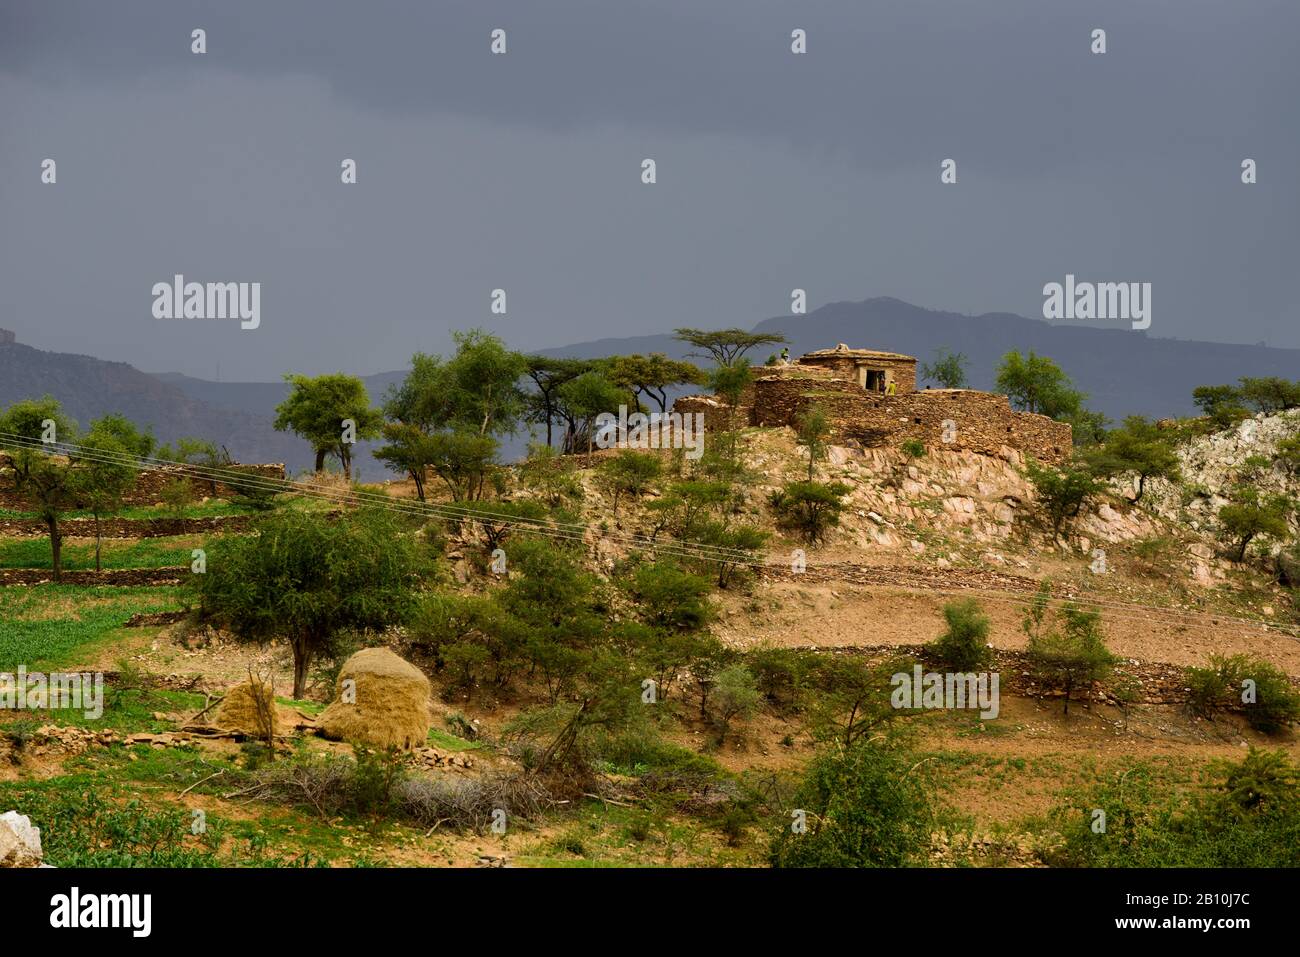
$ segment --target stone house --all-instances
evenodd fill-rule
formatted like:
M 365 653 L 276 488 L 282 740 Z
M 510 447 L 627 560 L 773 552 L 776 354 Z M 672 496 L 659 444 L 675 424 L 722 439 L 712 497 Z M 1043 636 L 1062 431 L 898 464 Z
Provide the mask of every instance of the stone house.
M 810 352 L 791 363 L 756 368 L 754 382 L 743 394 L 734 413 L 736 426 L 794 427 L 809 406 L 818 405 L 828 414 L 835 443 L 888 448 L 913 439 L 933 448 L 1006 456 L 1011 451 L 1055 464 L 1069 457 L 1072 445 L 1071 425 L 1036 414 L 1011 409 L 1007 396 L 967 389 L 916 389 L 916 358 L 902 354 L 854 349 L 842 343 L 834 348 Z M 674 403 L 674 412 L 702 412 L 707 430 L 727 430 L 732 412 L 717 396 L 683 396 Z

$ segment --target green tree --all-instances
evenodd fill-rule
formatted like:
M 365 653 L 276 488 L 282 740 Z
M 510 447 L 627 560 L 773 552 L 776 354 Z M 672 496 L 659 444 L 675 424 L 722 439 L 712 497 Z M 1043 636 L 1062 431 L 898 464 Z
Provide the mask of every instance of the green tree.
M 1250 414 L 1245 406 L 1240 390 L 1230 385 L 1196 387 L 1193 391 L 1193 401 L 1218 429 L 1230 428 Z
M 1050 592 L 1045 583 L 1025 611 L 1022 628 L 1028 637 L 1027 655 L 1034 678 L 1046 687 L 1063 691 L 1064 713 L 1068 715 L 1068 706 L 1073 693 L 1079 689 L 1087 689 L 1110 674 L 1116 661 L 1105 645 L 1101 629 L 1101 618 L 1099 612 L 1083 609 L 1072 603 L 1066 603 L 1053 618 L 1049 609 Z
M 676 386 L 691 384 L 703 385 L 707 380 L 703 371 L 692 363 L 670 359 L 659 352 L 648 355 L 635 354 L 610 358 L 608 377 L 615 384 L 629 390 L 635 399 L 633 405 L 643 397 L 650 396 L 658 405 L 661 413 L 666 412 L 668 402 L 667 390 Z
M 150 428 L 141 429 L 133 422 L 121 414 L 109 413 L 92 422 L 88 435 L 96 437 L 115 440 L 129 455 L 139 459 L 149 458 L 153 453 L 156 446 L 156 441 Z
M 771 494 L 770 504 L 781 524 L 798 530 L 808 542 L 813 543 L 823 540 L 830 529 L 838 525 L 844 506 L 844 497 L 851 489 L 846 483 L 823 483 L 808 481 L 789 483 Z
M 263 644 L 282 637 L 288 641 L 294 657 L 293 697 L 302 698 L 312 661 L 319 655 L 331 653 L 340 636 L 350 632 L 381 629 L 404 620 L 412 606 L 415 580 L 425 570 L 414 540 L 406 534 L 395 516 L 381 509 L 364 509 L 327 522 L 304 512 L 287 511 L 264 517 L 255 524 L 252 535 L 220 537 L 207 545 L 207 573 L 189 577 L 200 616 L 226 628 L 240 640 Z
M 132 422 L 120 415 L 109 415 L 93 422 L 87 435 L 80 441 L 77 454 L 73 460 L 78 467 L 75 473 L 77 497 L 81 505 L 92 513 L 95 525 L 95 571 L 102 571 L 102 519 L 122 510 L 125 495 L 132 487 L 139 472 L 139 459 L 148 457 L 153 450 L 154 440 L 148 431 L 140 432 Z
M 866 738 L 849 747 L 834 747 L 819 754 L 812 762 L 790 804 L 799 818 L 785 818 L 768 851 L 773 867 L 810 867 L 827 868 L 898 867 L 925 863 L 938 810 L 922 759 L 896 741 Z M 806 831 L 792 826 L 803 823 Z
M 1132 500 L 1134 504 L 1142 499 L 1147 479 L 1162 478 L 1176 483 L 1180 477 L 1179 459 L 1175 451 L 1172 439 L 1144 416 L 1134 415 L 1126 418 L 1121 428 L 1113 430 L 1107 435 L 1103 446 L 1092 453 L 1087 459 L 1095 476 L 1107 478 L 1126 473 L 1136 473 L 1138 480 L 1137 492 Z
M 546 445 L 553 446 L 553 423 L 561 420 L 557 390 L 566 383 L 587 372 L 595 370 L 595 365 L 591 360 L 547 357 L 538 355 L 528 355 L 526 359 L 526 374 L 537 390 L 527 397 L 526 403 L 529 420 L 546 424 Z
M 589 458 L 595 439 L 595 420 L 603 413 L 617 414 L 618 407 L 623 401 L 625 393 L 601 372 L 589 371 L 557 387 L 555 399 L 557 412 L 568 423 L 563 447 L 567 453 L 577 453 L 584 445 Z
M 1246 404 L 1267 415 L 1271 415 L 1283 411 L 1300 407 L 1300 383 L 1273 376 L 1271 377 L 1244 377 L 1240 379 L 1240 397 Z
M 712 331 L 683 327 L 674 330 L 674 337 L 700 350 L 692 355 L 711 358 L 717 366 L 733 366 L 751 349 L 761 345 L 787 343 L 786 338 L 781 334 L 755 333 L 736 328 Z
M 10 406 L 0 417 L 0 447 L 8 450 L 11 460 L 10 478 L 15 492 L 29 503 L 46 525 L 51 545 L 53 581 L 61 581 L 62 517 L 65 512 L 76 508 L 80 486 L 72 464 L 65 456 L 30 445 L 52 437 L 51 449 L 74 444 L 76 440 L 76 423 L 65 414 L 57 400 L 47 395 L 41 399 L 20 401 Z
M 1046 514 L 1050 523 L 1053 535 L 1059 535 L 1066 520 L 1077 516 L 1088 498 L 1099 493 L 1102 489 L 1090 470 L 1078 464 L 1067 464 L 1063 469 L 1042 465 L 1030 459 L 1026 464 L 1025 473 L 1034 487 L 1039 504 Z
M 738 418 L 737 413 L 740 402 L 746 390 L 751 386 L 753 379 L 751 368 L 747 359 L 738 359 L 730 364 L 717 366 L 709 376 L 710 386 L 716 394 L 723 398 L 727 405 L 728 459 L 734 464 L 736 460 Z
M 498 446 L 496 436 L 514 433 L 525 408 L 525 396 L 517 383 L 529 369 L 525 355 L 508 350 L 500 339 L 478 330 L 453 333 L 457 351 L 450 359 L 418 353 L 412 359 L 412 368 L 400 385 L 389 390 L 382 411 L 387 420 L 380 432 L 387 443 L 376 451 L 374 456 L 413 480 L 419 500 L 425 500 L 425 477 L 431 468 L 448 485 L 454 499 L 477 499 L 494 462 Z
M 831 432 L 831 425 L 824 406 L 817 404 L 811 404 L 799 416 L 797 422 L 797 433 L 799 441 L 806 447 L 808 454 L 808 481 L 813 482 L 815 464 L 820 459 L 825 457 Z
M 967 378 L 966 367 L 969 361 L 964 354 L 949 352 L 946 348 L 936 351 L 935 360 L 931 363 L 922 363 L 921 372 L 924 379 L 936 382 L 943 388 L 956 389 L 967 387 Z
M 926 647 L 942 665 L 959 672 L 972 672 L 986 668 L 993 661 L 993 652 L 988 643 L 990 622 L 977 600 L 969 598 L 946 603 L 942 609 L 947 628 L 941 635 Z
M 1237 550 L 1236 561 L 1240 562 L 1245 559 L 1246 550 L 1251 541 L 1262 535 L 1285 541 L 1289 534 L 1288 515 L 1294 510 L 1294 503 L 1284 495 L 1271 495 L 1263 498 L 1253 486 L 1238 487 L 1233 493 L 1231 502 L 1220 508 L 1218 518 L 1224 536 L 1234 543 Z
M 743 664 L 735 663 L 721 669 L 715 676 L 712 696 L 718 733 L 717 746 L 721 747 L 724 743 L 732 722 L 738 719 L 747 720 L 757 712 L 761 701 L 755 678 Z
M 1013 406 L 1022 410 L 1042 414 L 1055 419 L 1064 419 L 1079 412 L 1086 396 L 1074 388 L 1070 379 L 1053 360 L 1030 351 L 1023 357 L 1019 351 L 1011 351 L 1005 355 L 996 375 L 996 388 L 1008 396 Z
M 371 407 L 364 383 L 359 377 L 338 373 L 315 377 L 287 374 L 284 378 L 291 388 L 289 396 L 278 406 L 274 429 L 291 432 L 309 442 L 315 454 L 315 471 L 322 471 L 327 454 L 336 457 L 342 465 L 345 477 L 351 479 L 352 444 L 349 439 L 363 440 L 379 438 L 382 421 L 382 412 Z M 351 421 L 355 429 L 345 430 L 345 421 Z

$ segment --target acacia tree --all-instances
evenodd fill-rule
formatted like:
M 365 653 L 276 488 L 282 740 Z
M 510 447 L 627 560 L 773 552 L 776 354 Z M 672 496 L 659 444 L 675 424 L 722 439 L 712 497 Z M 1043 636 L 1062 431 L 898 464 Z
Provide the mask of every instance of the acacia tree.
M 148 431 L 140 432 L 132 422 L 120 415 L 108 415 L 92 423 L 88 434 L 81 441 L 74 459 L 75 466 L 74 479 L 79 504 L 91 511 L 95 526 L 95 571 L 102 571 L 102 518 L 122 510 L 125 495 L 133 485 L 139 472 L 139 460 L 148 457 L 155 442 Z
M 1262 498 L 1253 486 L 1242 486 L 1234 491 L 1231 502 L 1219 509 L 1218 518 L 1225 536 L 1236 543 L 1236 562 L 1244 561 L 1247 547 L 1256 537 L 1263 535 L 1283 540 L 1289 536 L 1288 516 L 1295 507 L 1294 502 L 1282 495 L 1273 495 Z
M 478 330 L 452 334 L 458 350 L 450 359 L 418 353 L 412 358 L 412 370 L 398 387 L 390 390 L 382 411 L 389 420 L 381 430 L 387 443 L 374 454 L 395 470 L 407 473 L 415 483 L 418 498 L 425 499 L 425 475 L 430 468 L 446 482 L 455 499 L 478 498 L 497 451 L 497 435 L 513 433 L 525 408 L 525 398 L 517 383 L 528 370 L 527 358 L 507 349 L 500 339 Z
M 674 329 L 674 337 L 702 351 L 690 355 L 712 358 L 717 366 L 731 366 L 741 359 L 749 350 L 761 345 L 786 343 L 787 339 L 782 334 L 766 333 L 756 333 L 736 328 L 713 331 L 685 327 Z
M 40 519 L 45 522 L 51 543 L 52 577 L 55 582 L 61 581 L 62 515 L 77 506 L 78 484 L 71 461 L 65 457 L 26 444 L 48 440 L 60 444 L 70 444 L 76 441 L 76 425 L 63 411 L 58 401 L 49 395 L 37 400 L 24 400 L 14 404 L 0 416 L 0 448 L 7 448 L 11 461 L 10 479 L 15 492 L 30 503 Z
M 1103 446 L 1089 456 L 1089 463 L 1096 475 L 1107 478 L 1126 473 L 1136 473 L 1138 480 L 1136 495 L 1131 501 L 1135 504 L 1143 497 L 1147 479 L 1162 477 L 1176 482 L 1180 474 L 1179 461 L 1171 440 L 1149 420 L 1139 415 L 1126 417 L 1122 427 L 1107 433 Z
M 556 409 L 567 424 L 563 447 L 565 452 L 575 453 L 584 442 L 589 459 L 594 441 L 595 421 L 600 414 L 616 412 L 624 393 L 601 372 L 590 370 L 556 389 Z
M 313 659 L 334 651 L 338 636 L 346 632 L 382 628 L 404 620 L 412 603 L 415 580 L 424 570 L 419 551 L 393 515 L 381 509 L 365 509 L 328 522 L 301 512 L 280 512 L 259 520 L 251 535 L 221 537 L 207 545 L 207 573 L 190 577 L 200 618 L 222 625 L 242 641 L 265 644 L 282 637 L 288 639 L 294 658 L 294 698 L 302 698 Z
M 670 359 L 661 353 L 654 353 L 648 356 L 639 354 L 612 357 L 609 362 L 608 378 L 615 384 L 630 390 L 634 398 L 639 401 L 643 396 L 648 396 L 656 402 L 661 413 L 666 412 L 668 401 L 667 390 L 675 386 L 694 384 L 703 385 L 707 380 L 705 373 L 692 363 Z
M 340 461 L 347 479 L 351 479 L 352 445 L 348 438 L 359 440 L 379 438 L 382 414 L 372 407 L 363 381 L 359 377 L 337 373 L 313 377 L 289 374 L 284 377 L 291 387 L 290 395 L 278 406 L 274 426 L 275 430 L 292 432 L 310 443 L 315 454 L 315 471 L 323 470 L 326 455 L 332 455 Z M 355 427 L 350 437 L 345 431 L 344 420 L 351 420 Z
M 1089 470 L 1068 462 L 1062 469 L 1041 465 L 1031 459 L 1026 463 L 1025 473 L 1034 487 L 1038 501 L 1047 514 L 1054 536 L 1059 535 L 1066 520 L 1077 516 L 1088 498 L 1099 493 L 1102 489 Z
M 595 368 L 593 360 L 545 357 L 538 355 L 526 356 L 526 374 L 537 390 L 526 397 L 529 420 L 546 423 L 547 446 L 553 445 L 553 425 L 557 420 L 561 420 L 557 390 L 566 383 Z

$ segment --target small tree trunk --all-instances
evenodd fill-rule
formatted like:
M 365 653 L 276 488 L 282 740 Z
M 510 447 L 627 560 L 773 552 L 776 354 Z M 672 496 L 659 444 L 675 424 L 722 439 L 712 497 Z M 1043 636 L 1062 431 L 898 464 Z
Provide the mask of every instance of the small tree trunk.
M 311 656 L 309 640 L 304 636 L 293 642 L 292 646 L 294 657 L 294 671 L 293 698 L 300 701 L 304 697 Z
M 317 449 L 316 452 L 315 463 L 315 467 L 314 471 L 317 473 L 323 472 L 326 453 L 325 449 Z
M 51 541 L 52 557 L 52 573 L 53 581 L 57 583 L 61 581 L 62 573 L 61 554 L 62 540 L 57 518 L 53 516 L 47 516 L 46 521 Z

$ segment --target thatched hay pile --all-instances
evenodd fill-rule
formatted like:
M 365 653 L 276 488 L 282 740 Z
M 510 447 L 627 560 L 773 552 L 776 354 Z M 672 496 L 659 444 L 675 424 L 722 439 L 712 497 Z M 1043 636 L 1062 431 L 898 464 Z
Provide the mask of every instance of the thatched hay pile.
M 395 747 L 406 750 L 424 746 L 430 727 L 430 700 L 431 688 L 428 678 L 416 667 L 385 648 L 368 648 L 355 653 L 344 664 L 336 681 L 335 700 L 318 717 L 317 726 L 325 737 L 378 748 Z M 353 701 L 343 700 L 348 681 L 354 682 L 350 690 Z
M 286 731 L 286 721 L 274 699 L 272 688 L 267 684 L 245 681 L 230 688 L 213 714 L 212 723 L 215 727 L 229 731 L 233 731 L 260 738 L 266 733 L 258 717 L 259 701 L 269 708 L 272 724 L 272 733 L 278 735 Z

